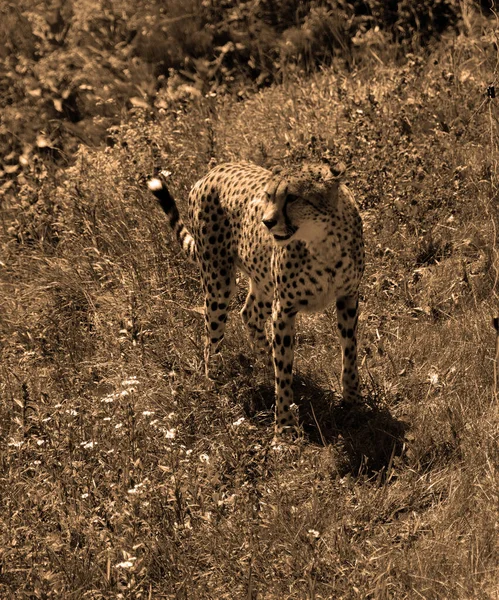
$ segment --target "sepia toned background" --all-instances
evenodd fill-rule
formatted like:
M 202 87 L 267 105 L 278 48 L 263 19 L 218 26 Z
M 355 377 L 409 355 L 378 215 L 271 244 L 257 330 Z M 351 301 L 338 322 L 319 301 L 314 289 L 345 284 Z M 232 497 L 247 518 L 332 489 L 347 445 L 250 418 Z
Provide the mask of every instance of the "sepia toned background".
M 421 599 L 499 599 L 499 413 L 495 375 L 497 338 L 491 320 L 498 315 L 499 122 L 498 117 L 499 19 L 492 1 L 425 0 L 221 1 L 213 0 L 5 0 L 0 5 L 0 599 L 179 599 L 186 600 Z M 171 188 L 184 215 L 188 190 L 214 163 L 244 159 L 267 167 L 325 158 L 346 163 L 345 180 L 359 204 L 365 227 L 367 266 L 361 292 L 359 355 L 362 390 L 372 418 L 349 426 L 340 420 L 340 360 L 334 310 L 298 318 L 294 389 L 304 435 L 294 443 L 273 444 L 273 375 L 249 344 L 238 315 L 247 287 L 242 276 L 228 323 L 220 382 L 211 390 L 204 379 L 202 300 L 197 268 L 184 259 L 144 182 L 159 169 L 171 171 Z

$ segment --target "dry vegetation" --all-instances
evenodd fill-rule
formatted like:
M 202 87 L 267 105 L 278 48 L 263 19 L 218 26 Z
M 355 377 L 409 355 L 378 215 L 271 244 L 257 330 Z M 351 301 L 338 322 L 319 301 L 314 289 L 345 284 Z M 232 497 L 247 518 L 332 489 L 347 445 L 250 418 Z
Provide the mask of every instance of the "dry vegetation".
M 34 160 L 12 196 L 4 195 L 0 228 L 0 598 L 259 599 L 498 599 L 499 593 L 499 409 L 493 378 L 495 334 L 491 322 L 497 311 L 498 278 L 499 100 L 486 97 L 487 86 L 497 80 L 496 21 L 485 21 L 467 7 L 458 36 L 450 33 L 427 54 L 414 54 L 398 65 L 393 48 L 373 36 L 366 57 L 347 72 L 334 66 L 305 78 L 289 72 L 283 83 L 250 95 L 245 101 L 217 94 L 171 103 L 166 90 L 157 94 L 154 108 L 133 107 L 122 124 L 109 131 L 106 148 L 80 147 L 71 165 Z M 214 161 L 247 159 L 266 165 L 327 155 L 349 163 L 347 179 L 363 211 L 368 255 L 360 328 L 361 376 L 371 418 L 346 426 L 339 410 L 339 352 L 332 309 L 323 315 L 302 317 L 299 323 L 295 389 L 304 429 L 302 440 L 273 446 L 273 378 L 249 347 L 236 310 L 231 313 L 224 352 L 222 384 L 209 390 L 203 377 L 201 297 L 196 268 L 186 263 L 165 227 L 165 219 L 144 188 L 144 178 L 160 167 L 170 169 L 177 196 L 184 200 L 190 186 Z M 245 281 L 233 307 L 241 307 Z

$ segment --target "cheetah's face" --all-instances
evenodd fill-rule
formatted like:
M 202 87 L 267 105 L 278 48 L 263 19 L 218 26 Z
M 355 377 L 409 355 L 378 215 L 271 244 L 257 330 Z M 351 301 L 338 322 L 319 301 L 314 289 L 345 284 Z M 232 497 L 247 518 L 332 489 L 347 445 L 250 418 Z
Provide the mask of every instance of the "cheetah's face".
M 310 241 L 319 241 L 326 233 L 326 228 L 334 213 L 337 202 L 339 178 L 334 177 L 329 168 L 323 165 L 308 165 L 300 171 L 295 170 L 287 175 L 279 172 L 277 177 L 270 180 L 265 189 L 265 197 L 266 206 L 262 221 L 278 245 L 287 245 L 291 240 Z

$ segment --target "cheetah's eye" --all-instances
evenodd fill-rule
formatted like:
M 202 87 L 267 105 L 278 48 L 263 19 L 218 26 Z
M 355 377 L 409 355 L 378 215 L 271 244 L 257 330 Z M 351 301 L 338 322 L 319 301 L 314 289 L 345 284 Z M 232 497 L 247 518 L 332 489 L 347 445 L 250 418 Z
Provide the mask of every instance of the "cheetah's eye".
M 299 198 L 298 196 L 291 194 L 287 196 L 286 201 L 289 204 L 297 201 Z

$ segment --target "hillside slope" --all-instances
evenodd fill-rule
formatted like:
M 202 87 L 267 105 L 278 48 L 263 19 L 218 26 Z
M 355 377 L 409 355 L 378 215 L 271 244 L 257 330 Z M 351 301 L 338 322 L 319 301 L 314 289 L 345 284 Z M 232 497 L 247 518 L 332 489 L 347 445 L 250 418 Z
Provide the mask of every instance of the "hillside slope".
M 499 259 L 497 253 L 499 164 L 497 99 L 486 97 L 487 87 L 495 82 L 497 61 L 493 35 L 484 30 L 472 35 L 447 38 L 427 57 L 410 56 L 404 66 L 376 53 L 351 74 L 330 69 L 306 79 L 294 78 L 240 101 L 213 95 L 170 108 L 137 109 L 134 118 L 111 131 L 106 149 L 79 148 L 75 164 L 62 172 L 43 171 L 37 190 L 26 189 L 2 215 L 0 314 L 1 365 L 0 596 L 7 598 L 197 598 L 204 599 L 497 598 L 499 575 L 499 413 L 493 376 Z M 246 290 L 243 278 L 228 327 L 220 386 L 209 390 L 203 376 L 201 298 L 196 267 L 186 264 L 143 182 L 158 167 L 169 169 L 181 210 L 189 188 L 212 162 L 245 159 L 268 165 L 317 156 L 340 158 L 350 166 L 346 178 L 360 205 L 365 224 L 368 265 L 362 289 L 360 356 L 363 391 L 373 417 L 351 426 L 343 425 L 339 410 L 339 355 L 334 312 L 299 318 L 295 392 L 304 428 L 303 438 L 292 444 L 271 445 L 273 378 L 250 349 L 237 313 Z

